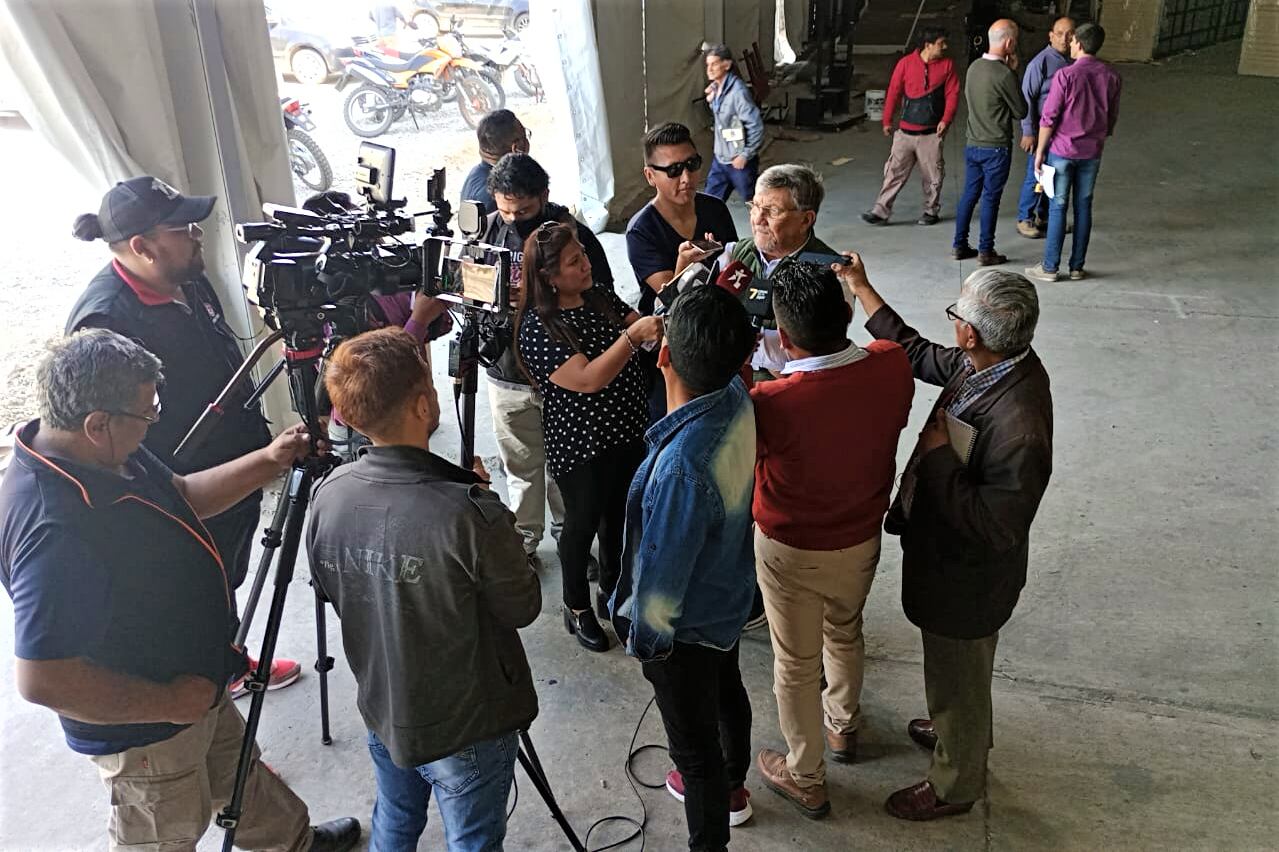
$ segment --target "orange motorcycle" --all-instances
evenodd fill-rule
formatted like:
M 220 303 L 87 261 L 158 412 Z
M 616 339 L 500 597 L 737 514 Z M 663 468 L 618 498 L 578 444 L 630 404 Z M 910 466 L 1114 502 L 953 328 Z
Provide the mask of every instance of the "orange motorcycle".
M 435 39 L 422 42 L 422 49 L 408 57 L 392 56 L 388 51 L 367 45 L 357 47 L 358 55 L 347 64 L 336 88 L 341 91 L 354 80 L 360 83 L 346 98 L 343 111 L 346 123 L 353 133 L 364 138 L 379 137 L 407 113 L 418 128 L 417 116 L 438 111 L 450 100 L 455 100 L 463 120 L 473 129 L 488 112 L 498 107 L 491 90 L 481 77 L 482 65 L 466 56 L 462 46 L 453 35 L 444 34 Z

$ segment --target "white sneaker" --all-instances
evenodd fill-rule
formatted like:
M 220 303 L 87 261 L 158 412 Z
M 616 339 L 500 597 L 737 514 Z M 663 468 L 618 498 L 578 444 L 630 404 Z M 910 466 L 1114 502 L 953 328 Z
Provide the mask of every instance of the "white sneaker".
M 1061 279 L 1058 271 L 1046 271 L 1041 263 L 1025 269 L 1025 275 L 1034 280 L 1044 282 L 1055 282 Z

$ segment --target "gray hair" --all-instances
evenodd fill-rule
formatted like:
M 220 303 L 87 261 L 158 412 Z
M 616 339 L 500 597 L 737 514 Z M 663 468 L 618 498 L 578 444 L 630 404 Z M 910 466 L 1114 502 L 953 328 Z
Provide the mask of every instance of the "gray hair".
M 999 355 L 1014 355 L 1031 345 L 1039 314 L 1037 292 L 1034 284 L 1023 275 L 993 268 L 982 268 L 972 273 L 963 283 L 957 305 L 957 313 L 977 331 L 987 349 Z
M 808 166 L 797 164 L 778 164 L 770 167 L 760 174 L 756 183 L 756 191 L 775 189 L 785 189 L 790 191 L 794 203 L 799 210 L 819 211 L 820 207 L 825 195 L 822 178 L 818 173 Z
M 1018 29 L 1015 23 L 1003 25 L 997 29 L 992 26 L 988 31 L 988 37 L 989 47 L 992 49 L 998 48 L 1016 36 Z
M 38 408 L 43 425 L 60 431 L 79 431 L 86 415 L 95 411 L 123 411 L 133 404 L 140 386 L 150 383 L 159 384 L 162 380 L 161 361 L 137 342 L 106 329 L 89 329 L 52 343 L 37 368 Z

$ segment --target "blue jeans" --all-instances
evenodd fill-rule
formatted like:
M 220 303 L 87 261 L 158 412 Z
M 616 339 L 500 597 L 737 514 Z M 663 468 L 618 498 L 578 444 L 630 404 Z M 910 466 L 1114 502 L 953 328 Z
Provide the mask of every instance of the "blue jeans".
M 989 148 L 965 146 L 965 185 L 956 213 L 956 225 L 953 248 L 969 248 L 968 238 L 972 215 L 980 199 L 981 203 L 979 251 L 988 253 L 994 250 L 995 232 L 1001 196 L 1009 175 L 1011 162 L 1011 147 Z
M 739 170 L 712 157 L 712 164 L 705 183 L 704 192 L 726 202 L 735 189 L 745 201 L 750 201 L 754 194 L 754 187 L 758 172 L 759 162 L 757 157 L 750 159 L 745 168 Z
M 1050 202 L 1043 268 L 1051 272 L 1058 270 L 1065 238 L 1066 210 L 1072 194 L 1074 215 L 1072 249 L 1069 261 L 1069 270 L 1083 270 L 1085 262 L 1091 228 L 1093 194 L 1101 159 L 1070 159 L 1047 153 L 1046 163 L 1055 169 L 1053 197 Z
M 447 757 L 409 769 L 397 767 L 377 735 L 369 731 L 368 744 L 375 771 L 377 790 L 370 834 L 370 852 L 413 852 L 425 827 L 430 796 L 434 792 L 443 824 L 447 848 L 452 852 L 501 852 L 506 831 L 506 808 L 513 777 L 518 745 L 518 733 L 514 732 L 470 745 Z
M 1033 152 L 1027 155 L 1027 163 L 1026 174 L 1020 193 L 1018 208 L 1018 222 L 1025 222 L 1046 221 L 1048 217 L 1048 198 L 1046 194 L 1033 191 L 1038 183 L 1034 169 L 1034 162 L 1035 156 Z

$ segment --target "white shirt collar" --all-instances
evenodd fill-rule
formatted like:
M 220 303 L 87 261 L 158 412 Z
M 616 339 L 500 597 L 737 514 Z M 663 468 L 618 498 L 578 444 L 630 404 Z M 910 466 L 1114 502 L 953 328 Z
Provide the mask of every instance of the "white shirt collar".
M 981 58 L 984 59 L 1000 62 L 1002 62 L 1003 58 L 988 52 L 984 52 Z
M 846 348 L 838 352 L 820 356 L 813 356 L 787 362 L 780 372 L 784 375 L 801 372 L 813 372 L 841 367 L 859 361 L 868 356 L 869 352 L 850 341 Z

